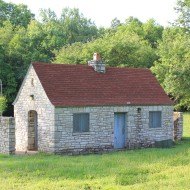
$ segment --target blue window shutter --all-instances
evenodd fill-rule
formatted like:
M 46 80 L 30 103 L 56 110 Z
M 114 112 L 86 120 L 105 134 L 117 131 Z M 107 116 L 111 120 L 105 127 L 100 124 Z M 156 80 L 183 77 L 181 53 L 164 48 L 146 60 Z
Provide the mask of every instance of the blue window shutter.
M 161 127 L 161 112 L 159 110 L 157 113 L 157 117 L 156 115 L 157 119 L 157 124 L 156 122 L 157 127 Z
M 75 113 L 77 114 L 73 114 L 73 132 L 88 132 L 89 130 L 89 113 Z
M 153 121 L 153 128 L 156 128 L 157 118 L 156 117 L 156 113 L 154 112 L 152 113 L 153 117 L 152 119 Z
M 81 129 L 81 132 L 85 132 L 89 131 L 89 114 L 88 114 L 84 113 L 86 114 L 81 114 L 81 118 L 80 123 L 81 127 L 80 125 Z
M 150 112 L 149 113 L 149 127 L 152 128 L 157 128 L 161 127 L 161 111 L 152 111 Z
M 152 128 L 153 128 L 153 112 L 150 112 L 149 115 L 149 127 Z
M 79 115 L 77 114 L 73 114 L 73 132 L 78 132 L 79 130 Z

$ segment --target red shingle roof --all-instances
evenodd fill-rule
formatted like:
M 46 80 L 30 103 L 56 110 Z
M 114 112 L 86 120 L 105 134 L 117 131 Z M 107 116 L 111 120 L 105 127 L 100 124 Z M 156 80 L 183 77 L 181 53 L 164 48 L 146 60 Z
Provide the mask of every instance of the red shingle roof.
M 33 63 L 34 68 L 49 99 L 53 105 L 58 106 L 91 106 L 114 105 L 169 105 L 173 104 L 162 88 L 159 84 L 156 79 L 148 69 L 134 68 L 120 68 L 106 67 L 106 73 L 96 73 L 91 66 L 83 65 L 73 65 L 55 64 Z

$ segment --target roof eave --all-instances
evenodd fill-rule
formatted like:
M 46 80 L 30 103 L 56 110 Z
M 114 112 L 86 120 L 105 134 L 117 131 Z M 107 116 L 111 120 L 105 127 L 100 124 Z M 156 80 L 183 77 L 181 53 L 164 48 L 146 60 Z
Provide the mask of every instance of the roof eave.
M 174 104 L 166 103 L 168 104 L 164 103 L 166 104 L 161 103 L 163 104 L 104 104 L 90 105 L 91 104 L 83 105 L 62 105 L 52 104 L 56 107 L 55 108 L 72 107 L 97 107 L 108 106 L 106 107 L 113 106 L 174 106 Z

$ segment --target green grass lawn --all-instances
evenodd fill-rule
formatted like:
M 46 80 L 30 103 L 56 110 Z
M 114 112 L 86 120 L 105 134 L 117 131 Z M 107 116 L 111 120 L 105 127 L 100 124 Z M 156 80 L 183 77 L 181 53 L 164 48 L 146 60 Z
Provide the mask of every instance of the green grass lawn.
M 82 189 L 86 190 L 97 189 L 116 189 L 120 190 L 125 189 L 157 189 L 155 190 L 162 189 L 190 189 L 190 114 L 184 114 L 184 139 L 174 147 L 169 149 L 145 149 L 129 151 L 116 152 L 107 154 L 99 155 L 75 156 L 60 156 L 40 154 L 28 156 L 12 156 L 0 155 L 0 190 L 4 190 L 11 189 L 15 190 L 32 189 L 42 190 L 47 189 L 53 189 L 57 190 L 62 189 Z

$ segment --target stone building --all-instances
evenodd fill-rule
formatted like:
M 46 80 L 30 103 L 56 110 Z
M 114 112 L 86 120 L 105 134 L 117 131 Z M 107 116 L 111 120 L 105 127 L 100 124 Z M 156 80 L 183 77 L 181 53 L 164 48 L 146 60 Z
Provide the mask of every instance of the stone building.
M 16 151 L 36 150 L 54 153 L 68 153 L 91 152 L 102 151 L 126 148 L 130 149 L 138 147 L 153 147 L 156 141 L 173 140 L 173 109 L 172 102 L 161 87 L 149 69 L 131 68 L 121 68 L 105 67 L 99 56 L 95 55 L 92 61 L 88 62 L 88 65 L 70 65 L 60 64 L 32 63 L 29 68 L 25 78 L 14 102 L 14 109 L 16 132 Z

